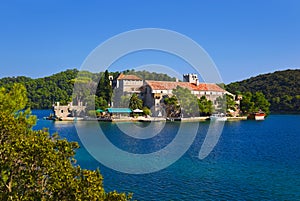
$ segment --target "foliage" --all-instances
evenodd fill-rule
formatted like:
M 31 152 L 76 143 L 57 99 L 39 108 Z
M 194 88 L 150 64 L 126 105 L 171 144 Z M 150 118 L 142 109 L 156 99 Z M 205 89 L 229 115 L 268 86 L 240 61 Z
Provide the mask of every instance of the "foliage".
M 77 147 L 78 149 L 78 144 L 74 142 L 69 142 L 65 139 L 60 139 L 56 133 L 50 136 L 47 130 L 33 131 L 32 127 L 35 123 L 35 117 L 30 115 L 30 110 L 21 111 L 26 104 L 27 97 L 25 87 L 19 84 L 14 84 L 9 91 L 3 88 L 0 89 L 0 183 L 0 200 L 33 200 L 90 200 L 130 200 L 132 196 L 121 193 L 114 192 L 106 193 L 103 187 L 103 178 L 99 171 L 86 170 L 75 164 L 74 154 Z
M 170 96 L 172 97 L 168 97 L 164 98 L 164 103 L 166 107 L 166 115 L 169 117 L 179 117 L 181 112 L 180 110 L 180 106 L 178 100 L 176 96 Z
M 214 110 L 214 107 L 212 101 L 207 99 L 205 96 L 203 96 L 199 99 L 198 100 L 198 105 L 201 117 L 202 116 L 208 116 L 212 114 Z
M 75 84 L 74 82 L 73 101 L 74 105 L 76 105 L 80 103 L 85 104 L 86 104 L 92 109 L 91 107 L 93 107 L 93 103 L 91 100 L 91 98 L 95 98 L 92 92 L 96 90 L 96 82 L 94 82 L 91 78 L 87 77 L 83 77 L 82 75 L 77 75 L 79 76 L 75 79 L 74 80 Z
M 299 97 L 300 93 L 300 70 L 299 69 L 295 70 L 291 70 L 279 71 L 272 73 L 265 74 L 250 78 L 239 82 L 235 82 L 225 86 L 228 91 L 245 93 L 249 91 L 253 94 L 257 92 L 262 92 L 270 103 L 270 111 L 276 113 L 300 113 L 300 101 Z
M 267 114 L 271 113 L 270 112 L 269 108 L 270 104 L 262 92 L 257 92 L 253 94 L 251 92 L 247 92 L 242 94 L 243 96 L 243 100 L 242 98 L 240 107 L 243 113 L 245 114 L 253 112 L 257 112 L 260 110 L 264 111 Z
M 174 77 L 170 77 L 169 75 L 161 73 L 151 72 L 145 70 L 141 71 L 136 71 L 132 69 L 133 70 L 129 70 L 123 71 L 124 74 L 128 74 L 135 75 L 139 77 L 144 80 L 148 80 L 165 81 L 174 81 L 177 79 Z
M 229 110 L 236 111 L 237 107 L 236 109 L 236 103 L 234 99 L 231 95 L 226 94 L 226 98 L 227 112 Z
M 181 86 L 177 86 L 172 92 L 176 97 L 180 106 L 181 110 L 181 115 L 184 117 L 190 117 L 199 116 L 199 108 L 197 98 L 195 95 L 193 95 L 189 89 L 180 87 Z
M 174 96 L 164 98 L 164 103 L 166 107 L 166 115 L 169 117 L 177 117 L 181 116 L 181 112 L 182 113 L 184 117 L 199 116 L 208 116 L 212 114 L 214 110 L 214 107 L 212 101 L 208 100 L 205 96 L 202 96 L 199 100 L 195 95 L 191 94 L 190 90 L 178 86 L 177 88 L 173 90 L 173 92 Z
M 236 111 L 236 104 L 232 96 L 231 96 L 227 94 L 223 95 L 225 96 L 221 96 L 216 99 L 220 109 L 219 109 L 220 111 L 219 112 L 227 113 L 228 112 L 231 110 L 234 111 Z
M 23 84 L 26 88 L 28 93 L 27 94 L 28 98 L 27 107 L 36 108 L 51 108 L 53 103 L 60 100 L 61 104 L 65 104 L 71 100 L 71 96 L 73 91 L 73 84 L 72 80 L 77 76 L 78 70 L 74 69 L 75 70 L 67 70 L 63 72 L 58 73 L 48 77 L 33 79 L 26 77 L 22 76 L 18 77 L 4 78 L 0 79 L 0 86 L 4 87 L 10 90 L 14 83 L 19 83 Z
M 119 107 L 120 107 L 123 108 L 121 107 L 125 108 L 129 107 L 130 98 L 132 98 L 128 95 L 123 95 L 125 96 L 121 96 L 121 99 L 119 103 Z
M 138 98 L 137 94 L 132 94 L 132 95 L 129 102 L 129 108 L 133 110 L 136 109 L 142 109 L 143 107 L 143 101 L 139 98 Z
M 96 114 L 96 110 L 88 110 L 87 114 L 88 114 L 89 117 L 95 117 L 97 113 Z
M 105 110 L 106 109 L 108 105 L 106 100 L 102 97 L 99 97 L 95 96 L 95 107 L 96 109 L 100 109 Z
M 108 70 L 106 70 L 103 75 L 101 75 L 97 89 L 96 94 L 98 97 L 102 97 L 108 104 L 109 105 L 111 104 L 112 96 L 112 86 L 110 82 Z
M 144 106 L 143 109 L 142 109 L 144 114 L 147 115 L 151 115 L 151 111 L 148 107 Z

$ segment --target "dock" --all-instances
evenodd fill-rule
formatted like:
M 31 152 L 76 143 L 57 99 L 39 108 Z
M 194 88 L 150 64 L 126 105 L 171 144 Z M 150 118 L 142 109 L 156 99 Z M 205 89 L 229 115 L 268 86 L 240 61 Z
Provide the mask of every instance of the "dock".
M 244 116 L 240 117 L 227 117 L 227 121 L 234 121 L 247 120 L 247 116 Z

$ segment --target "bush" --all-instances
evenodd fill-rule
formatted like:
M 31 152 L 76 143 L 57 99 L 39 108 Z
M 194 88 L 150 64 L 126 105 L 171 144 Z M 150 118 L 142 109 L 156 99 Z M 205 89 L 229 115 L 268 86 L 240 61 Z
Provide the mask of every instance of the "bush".
M 102 176 L 98 170 L 87 170 L 83 169 L 78 165 L 76 165 L 74 157 L 75 151 L 79 146 L 77 142 L 69 142 L 65 139 L 61 139 L 57 134 L 51 136 L 47 130 L 34 131 L 32 128 L 36 121 L 35 117 L 30 115 L 30 110 L 25 110 L 24 112 L 20 112 L 26 104 L 26 89 L 21 85 L 16 83 L 8 93 L 4 88 L 0 89 L 0 178 L 0 200 L 98 200 L 131 200 L 131 194 L 119 193 L 115 192 L 107 193 L 103 189 Z

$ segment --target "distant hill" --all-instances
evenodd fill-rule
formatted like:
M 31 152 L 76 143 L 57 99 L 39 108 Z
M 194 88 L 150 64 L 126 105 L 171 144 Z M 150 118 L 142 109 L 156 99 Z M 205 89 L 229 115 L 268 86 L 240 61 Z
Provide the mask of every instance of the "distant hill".
M 270 110 L 274 113 L 300 113 L 300 68 L 295 70 L 291 70 L 277 71 L 273 73 L 264 74 L 241 81 L 228 84 L 226 87 L 227 90 L 234 93 L 239 92 L 245 92 L 250 91 L 251 93 L 261 91 L 266 97 L 271 104 Z
M 26 87 L 27 91 L 28 101 L 27 106 L 33 109 L 47 109 L 52 107 L 52 105 L 55 101 L 59 101 L 65 104 L 69 101 L 72 94 L 73 88 L 73 84 L 71 81 L 77 76 L 78 70 L 74 69 L 72 70 L 68 70 L 49 76 L 42 78 L 33 79 L 28 77 L 21 76 L 15 77 L 8 77 L 0 79 L 0 87 L 4 87 L 8 89 L 15 83 L 21 83 Z
M 73 88 L 74 80 L 77 76 L 79 72 L 77 69 L 70 69 L 53 75 L 41 78 L 34 79 L 27 77 L 23 76 L 13 77 L 8 77 L 0 79 L 0 87 L 4 87 L 8 89 L 15 83 L 21 83 L 25 86 L 27 90 L 28 100 L 28 104 L 27 106 L 33 109 L 47 109 L 51 108 L 54 102 L 58 101 L 62 104 L 66 104 L 70 101 L 73 92 Z M 175 78 L 172 78 L 165 74 L 145 71 L 137 71 L 129 70 L 124 72 L 126 74 L 133 74 L 138 76 L 144 79 L 158 80 L 166 81 L 175 80 Z M 87 78 L 96 84 L 97 79 L 104 74 L 100 73 L 93 73 L 85 71 L 80 72 L 81 77 L 85 77 Z M 114 78 L 118 77 L 119 72 L 109 72 Z

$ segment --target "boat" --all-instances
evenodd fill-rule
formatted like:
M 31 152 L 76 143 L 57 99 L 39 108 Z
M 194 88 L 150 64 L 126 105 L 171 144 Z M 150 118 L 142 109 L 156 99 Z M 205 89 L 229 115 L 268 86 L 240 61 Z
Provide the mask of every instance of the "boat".
M 45 117 L 42 118 L 45 120 L 56 120 L 56 118 L 54 114 L 50 114 L 49 116 Z
M 227 118 L 225 114 L 223 113 L 216 113 L 218 114 L 213 114 L 210 116 L 210 120 L 215 121 L 227 121 Z
M 181 118 L 179 117 L 168 117 L 167 116 L 166 121 L 172 121 L 170 122 L 177 121 L 181 121 Z
M 255 112 L 251 113 L 248 115 L 248 119 L 259 120 L 264 120 L 266 115 L 264 112 L 260 111 L 259 112 Z

